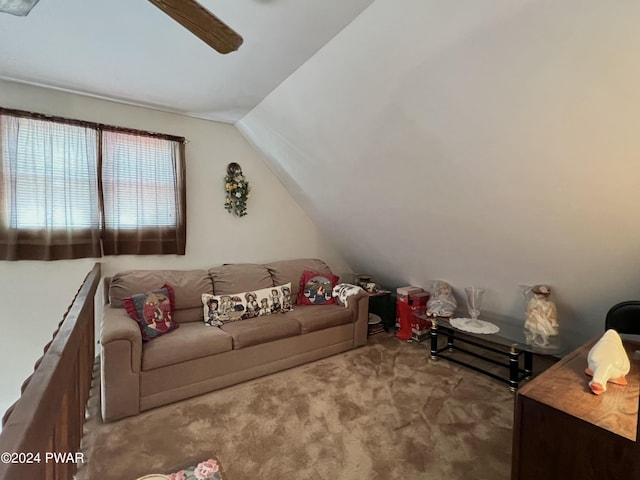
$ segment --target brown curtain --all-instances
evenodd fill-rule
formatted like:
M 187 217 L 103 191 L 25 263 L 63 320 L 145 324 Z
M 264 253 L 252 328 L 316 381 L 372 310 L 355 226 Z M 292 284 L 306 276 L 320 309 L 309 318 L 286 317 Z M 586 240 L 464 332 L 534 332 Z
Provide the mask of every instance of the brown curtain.
M 184 138 L 127 129 L 0 108 L 0 260 L 54 260 L 124 254 L 185 254 L 186 240 L 186 202 Z
M 87 126 L 56 123 L 35 118 L 20 117 L 0 114 L 0 259 L 7 260 L 29 259 L 34 260 L 51 260 L 101 256 L 100 237 L 101 220 L 99 211 L 97 177 L 97 158 L 98 152 L 95 129 Z
M 186 236 L 186 221 L 185 214 L 186 202 L 184 168 L 184 142 L 144 136 L 121 131 L 104 130 L 102 134 L 101 181 L 103 196 L 104 223 L 103 238 L 104 255 L 133 254 L 185 254 Z

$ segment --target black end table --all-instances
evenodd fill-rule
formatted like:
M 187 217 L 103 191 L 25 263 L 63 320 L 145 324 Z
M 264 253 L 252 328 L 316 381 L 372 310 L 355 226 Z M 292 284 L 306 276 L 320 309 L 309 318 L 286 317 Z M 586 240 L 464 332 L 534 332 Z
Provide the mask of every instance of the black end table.
M 385 330 L 390 331 L 395 328 L 396 316 L 396 296 L 391 290 L 379 290 L 381 291 L 369 294 L 369 312 L 377 315 L 381 317 Z

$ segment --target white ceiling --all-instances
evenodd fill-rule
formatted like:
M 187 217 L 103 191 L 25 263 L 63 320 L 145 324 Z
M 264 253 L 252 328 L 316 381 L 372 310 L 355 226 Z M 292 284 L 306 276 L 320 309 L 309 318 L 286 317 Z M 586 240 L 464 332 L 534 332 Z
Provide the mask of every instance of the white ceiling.
M 46 86 L 233 124 L 240 119 L 364 10 L 373 0 L 200 0 L 202 5 L 214 13 L 244 37 L 244 43 L 237 52 L 222 56 L 145 0 L 41 0 L 26 18 L 0 13 L 0 78 Z

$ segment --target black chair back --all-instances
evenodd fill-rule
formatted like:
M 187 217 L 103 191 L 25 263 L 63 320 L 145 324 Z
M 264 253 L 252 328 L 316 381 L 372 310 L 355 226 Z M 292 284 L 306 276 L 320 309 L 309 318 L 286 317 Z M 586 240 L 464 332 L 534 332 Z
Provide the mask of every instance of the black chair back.
M 606 316 L 605 323 L 605 331 L 612 328 L 621 334 L 629 334 L 640 335 L 640 301 L 625 301 L 612 306 Z

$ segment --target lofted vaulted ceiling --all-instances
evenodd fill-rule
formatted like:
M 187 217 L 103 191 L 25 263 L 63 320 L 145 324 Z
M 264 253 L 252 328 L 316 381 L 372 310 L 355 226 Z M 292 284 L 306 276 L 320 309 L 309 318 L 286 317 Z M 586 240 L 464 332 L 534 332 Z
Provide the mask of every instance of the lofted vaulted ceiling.
M 201 4 L 242 35 L 245 40 L 238 51 L 225 55 L 216 52 L 146 0 L 41 0 L 25 18 L 0 13 L 0 78 L 35 84 L 228 123 L 236 122 L 357 16 L 373 0 L 200 0 Z
M 515 320 L 524 318 L 524 303 L 518 285 L 550 284 L 559 309 L 561 330 L 569 343 L 579 344 L 588 336 L 601 334 L 607 309 L 619 301 L 640 298 L 640 161 L 640 3 L 636 1 L 565 0 L 413 1 L 378 0 L 237 124 L 246 137 L 259 149 L 296 199 L 357 270 L 371 274 L 389 287 L 407 284 L 427 287 L 436 279 L 448 280 L 463 303 L 465 286 L 485 287 L 485 309 Z

